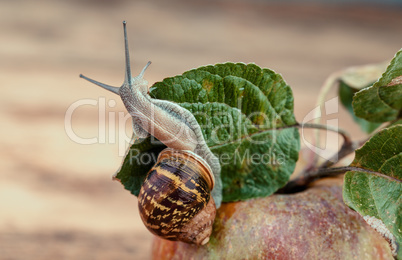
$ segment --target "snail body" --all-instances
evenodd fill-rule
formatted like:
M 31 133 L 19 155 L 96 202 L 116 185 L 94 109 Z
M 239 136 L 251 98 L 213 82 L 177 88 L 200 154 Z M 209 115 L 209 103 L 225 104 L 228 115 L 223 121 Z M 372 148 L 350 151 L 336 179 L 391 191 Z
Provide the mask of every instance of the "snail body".
M 220 177 L 221 166 L 217 157 L 211 152 L 204 139 L 200 126 L 191 112 L 175 103 L 151 98 L 149 94 L 148 82 L 143 78 L 145 71 L 151 63 L 149 61 L 137 77 L 131 77 L 131 73 L 126 26 L 123 21 L 126 65 L 125 79 L 121 87 L 114 87 L 89 78 L 81 74 L 80 77 L 89 81 L 120 96 L 127 110 L 132 117 L 133 129 L 135 135 L 140 138 L 145 138 L 152 134 L 169 148 L 161 152 L 157 163 L 150 171 L 141 189 L 138 197 L 141 217 L 145 225 L 152 233 L 171 240 L 178 240 L 190 243 L 202 244 L 207 242 L 212 230 L 212 224 L 215 217 L 216 208 L 219 208 L 222 200 L 222 185 Z
M 209 165 L 199 156 L 189 151 L 178 150 L 167 148 L 159 154 L 157 162 L 149 172 L 141 188 L 138 198 L 140 215 L 145 225 L 152 233 L 166 239 L 183 241 L 188 243 L 203 244 L 207 243 L 212 232 L 212 226 L 216 213 L 215 203 L 210 195 L 210 193 L 213 188 L 215 180 Z

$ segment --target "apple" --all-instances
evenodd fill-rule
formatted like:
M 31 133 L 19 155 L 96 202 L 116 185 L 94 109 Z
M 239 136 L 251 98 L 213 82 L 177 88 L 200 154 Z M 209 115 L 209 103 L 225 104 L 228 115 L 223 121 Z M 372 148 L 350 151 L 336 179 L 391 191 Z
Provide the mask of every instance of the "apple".
M 204 246 L 198 246 L 181 242 L 174 242 L 155 237 L 152 246 L 152 259 L 311 259 L 393 259 L 389 245 L 380 235 L 368 225 L 358 213 L 350 209 L 342 201 L 342 179 L 324 179 L 302 192 L 291 194 L 275 194 L 268 197 L 228 203 L 223 203 L 217 212 L 212 235 L 208 244 Z

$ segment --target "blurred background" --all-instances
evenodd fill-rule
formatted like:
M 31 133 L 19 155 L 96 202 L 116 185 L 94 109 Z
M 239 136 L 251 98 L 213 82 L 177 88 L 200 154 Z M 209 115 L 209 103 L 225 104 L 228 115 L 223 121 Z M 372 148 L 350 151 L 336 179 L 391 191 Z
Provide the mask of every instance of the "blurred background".
M 281 74 L 294 91 L 296 118 L 300 121 L 313 109 L 320 86 L 330 73 L 351 66 L 390 60 L 402 46 L 402 5 L 396 1 L 311 1 L 302 3 L 297 1 L 156 1 L 77 1 L 56 1 L 0 0 L 0 124 L 0 259 L 149 259 L 152 236 L 144 227 L 138 215 L 136 198 L 110 178 L 120 165 L 127 140 L 131 133 L 131 121 L 119 119 L 119 113 L 125 110 L 118 96 L 101 89 L 79 78 L 80 73 L 118 87 L 124 79 L 124 62 L 122 21 L 127 20 L 133 73 L 137 75 L 149 59 L 153 62 L 145 78 L 152 83 L 202 65 L 228 61 L 239 62 L 253 62 L 262 67 L 270 68 Z M 363 135 L 342 107 L 332 118 L 338 118 L 340 127 L 348 128 L 356 139 Z M 71 128 L 65 127 L 66 113 L 72 104 L 76 109 L 71 111 Z M 84 138 L 91 144 L 80 144 L 70 136 Z M 334 89 L 327 98 L 337 96 Z

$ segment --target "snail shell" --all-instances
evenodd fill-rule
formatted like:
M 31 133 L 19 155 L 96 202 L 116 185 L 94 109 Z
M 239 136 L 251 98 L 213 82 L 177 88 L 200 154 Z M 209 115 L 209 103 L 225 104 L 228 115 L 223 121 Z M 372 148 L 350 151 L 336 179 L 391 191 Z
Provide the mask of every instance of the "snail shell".
M 125 47 L 126 69 L 126 74 L 125 79 L 121 87 L 116 87 L 102 83 L 87 77 L 81 74 L 80 77 L 120 96 L 127 110 L 132 117 L 133 129 L 136 137 L 145 138 L 150 135 L 154 136 L 160 141 L 168 147 L 180 150 L 189 150 L 201 156 L 208 164 L 216 179 L 212 195 L 215 201 L 216 207 L 220 207 L 222 199 L 222 183 L 220 177 L 221 168 L 219 160 L 212 152 L 206 143 L 200 126 L 192 113 L 186 109 L 173 102 L 150 98 L 148 83 L 143 77 L 146 70 L 151 63 L 147 63 L 138 76 L 132 78 L 127 36 L 126 23 L 123 21 Z
M 149 61 L 138 76 L 132 78 L 127 36 L 126 23 L 123 21 L 126 65 L 125 79 L 121 87 L 116 87 L 96 81 L 81 74 L 80 77 L 89 81 L 120 96 L 127 110 L 132 117 L 134 134 L 140 138 L 145 138 L 150 135 L 154 136 L 169 148 L 161 152 L 155 165 L 148 174 L 138 196 L 140 215 L 147 228 L 153 233 L 166 239 L 198 244 L 203 244 L 207 243 L 212 232 L 212 226 L 216 213 L 216 207 L 220 206 L 222 199 L 222 183 L 220 177 L 221 166 L 218 159 L 211 151 L 206 143 L 199 125 L 193 114 L 176 103 L 164 100 L 153 99 L 149 94 L 148 82 L 143 78 L 145 71 L 150 64 Z
M 176 150 L 171 148 L 167 148 L 160 153 L 157 162 L 149 172 L 143 184 L 138 197 L 140 215 L 145 225 L 152 233 L 168 240 L 179 241 L 201 245 L 208 243 L 212 231 L 212 226 L 216 213 L 215 203 L 210 195 L 211 190 L 213 189 L 215 180 L 210 167 L 201 157 L 190 151 Z

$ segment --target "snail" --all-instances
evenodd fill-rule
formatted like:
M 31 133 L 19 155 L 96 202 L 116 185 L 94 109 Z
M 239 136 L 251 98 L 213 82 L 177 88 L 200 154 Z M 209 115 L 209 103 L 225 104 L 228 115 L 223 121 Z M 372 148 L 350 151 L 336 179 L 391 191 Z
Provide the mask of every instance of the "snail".
M 138 196 L 140 216 L 147 228 L 154 234 L 169 240 L 175 240 L 202 245 L 207 243 L 212 232 L 212 226 L 216 213 L 215 203 L 210 196 L 210 192 L 214 185 L 215 180 L 210 167 L 201 157 L 189 151 L 177 150 L 170 148 L 166 148 L 159 154 L 157 162 L 148 174 L 141 188 Z
M 217 157 L 211 152 L 204 139 L 200 126 L 191 112 L 175 103 L 151 98 L 149 94 L 148 82 L 143 77 L 146 70 L 152 62 L 148 62 L 137 77 L 131 77 L 130 59 L 129 55 L 126 22 L 123 22 L 125 50 L 125 79 L 121 87 L 115 87 L 96 81 L 81 74 L 80 77 L 120 96 L 127 110 L 131 116 L 134 134 L 140 138 L 147 138 L 150 134 L 154 136 L 168 147 L 160 153 L 157 162 L 149 172 L 141 188 L 138 198 L 141 217 L 146 227 L 153 233 L 169 240 L 177 240 L 189 243 L 206 244 L 212 231 L 212 225 L 216 212 L 216 208 L 219 208 L 222 200 L 222 185 L 220 177 L 221 166 Z

